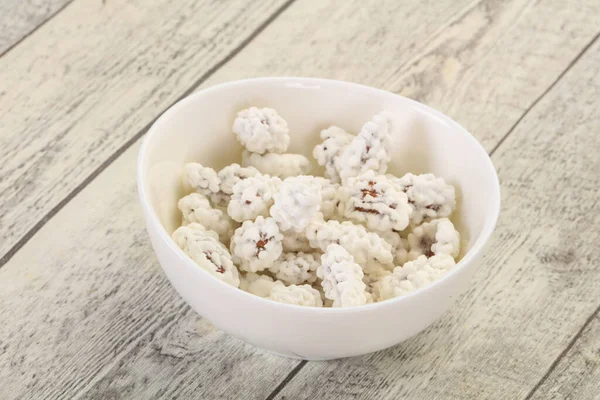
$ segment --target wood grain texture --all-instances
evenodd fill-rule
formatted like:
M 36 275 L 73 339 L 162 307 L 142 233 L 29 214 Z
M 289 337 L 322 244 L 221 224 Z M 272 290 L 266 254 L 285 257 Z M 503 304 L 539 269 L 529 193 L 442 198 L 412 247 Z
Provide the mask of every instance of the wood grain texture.
M 0 326 L 0 375 L 7 398 L 25 397 L 128 398 L 188 397 L 227 398 L 240 393 L 247 398 L 265 398 L 297 364 L 293 361 L 272 357 L 225 335 L 190 313 L 160 273 L 144 232 L 134 184 L 135 146 L 120 157 L 34 236 L 0 271 L 0 314 L 6 322 Z M 521 114 L 548 87 L 593 35 L 593 3 L 571 11 L 550 0 L 530 7 L 520 1 L 478 3 L 436 2 L 436 6 L 424 7 L 420 2 L 384 3 L 376 10 L 366 10 L 356 2 L 333 3 L 298 0 L 208 83 L 245 76 L 297 74 L 349 79 L 398 91 L 410 86 L 420 99 L 469 118 L 468 126 L 491 149 Z M 550 288 L 540 284 L 530 289 L 526 284 L 528 269 L 513 270 L 515 262 L 535 263 L 542 249 L 550 260 L 561 259 L 555 244 L 540 239 L 542 227 L 528 237 L 526 233 L 537 217 L 557 210 L 550 192 L 560 176 L 538 188 L 520 181 L 527 194 L 512 186 L 509 198 L 523 196 L 521 203 L 506 206 L 494 244 L 485 261 L 476 284 L 454 311 L 429 331 L 397 348 L 366 358 L 328 364 L 325 372 L 312 364 L 298 376 L 313 381 L 308 389 L 293 380 L 291 389 L 282 393 L 290 399 L 316 392 L 349 395 L 393 395 L 402 391 L 398 385 L 408 385 L 411 393 L 428 394 L 425 377 L 429 377 L 445 395 L 446 380 L 462 393 L 472 393 L 479 384 L 475 378 L 491 380 L 481 392 L 485 395 L 514 378 L 511 360 L 503 360 L 503 352 L 526 352 L 531 370 L 539 369 L 546 362 L 510 331 L 506 341 L 502 338 L 503 324 L 523 322 L 527 307 L 513 308 L 514 291 L 523 294 L 528 302 L 543 299 L 565 279 L 572 283 L 562 300 L 573 294 L 575 300 L 566 319 L 548 333 L 551 337 L 562 323 L 574 329 L 590 305 L 575 294 L 584 278 L 598 278 L 594 271 L 580 272 L 569 264 L 551 261 L 547 271 L 534 265 L 535 274 L 552 276 Z M 55 202 L 112 148 L 111 139 L 124 140 L 138 120 L 151 120 L 154 107 L 144 105 L 130 117 L 124 113 L 111 134 L 106 134 L 102 146 L 87 145 L 83 137 L 53 153 L 63 166 L 45 176 L 56 184 L 55 172 L 63 175 L 79 155 L 75 150 L 91 148 L 90 159 L 67 178 L 76 180 L 48 193 L 31 184 L 24 196 L 33 196 L 42 210 Z M 394 88 L 386 86 L 401 75 L 388 78 L 390 64 L 419 59 L 431 43 L 437 43 L 415 78 L 408 75 Z M 459 69 L 444 91 L 436 89 L 446 74 L 446 59 L 469 60 L 469 68 Z M 105 103 L 90 104 L 85 119 L 109 122 L 113 107 L 104 117 Z M 14 212 L 5 220 L 27 225 L 44 212 Z M 516 156 L 530 156 L 538 143 L 518 142 L 529 147 Z M 558 332 L 555 348 L 567 346 L 566 332 Z M 456 99 L 447 93 L 464 86 L 470 89 Z M 472 328 L 479 332 L 470 347 L 464 347 Z M 507 71 L 503 60 L 518 64 L 514 74 Z M 554 164 L 540 166 L 534 163 L 523 167 L 551 170 Z M 548 151 L 543 155 L 555 157 L 557 162 L 573 162 Z M 466 354 L 445 354 L 462 344 Z M 492 359 L 486 363 L 471 355 L 479 352 Z M 541 371 L 527 371 L 522 379 L 526 382 Z M 530 204 L 526 200 L 540 189 L 543 194 Z M 511 167 L 505 179 L 516 179 L 517 169 Z M 161 91 L 148 94 L 148 103 L 159 97 Z M 334 368 L 344 368 L 349 377 L 335 374 Z M 486 20 L 480 30 L 469 20 Z M 588 231 L 570 232 L 575 241 Z M 113 76 L 107 85 L 128 80 Z M 409 384 L 412 376 L 422 385 L 416 388 Z M 548 132 L 532 127 L 545 140 Z M 571 267 L 578 273 L 571 278 L 565 270 Z M 580 164 L 575 164 L 567 173 L 579 172 Z M 469 380 L 458 380 L 470 371 L 474 376 Z M 589 250 L 589 239 L 577 257 Z M 433 349 L 445 355 L 431 359 Z M 498 100 L 510 98 L 518 107 Z M 441 368 L 451 361 L 452 372 Z M 121 92 L 129 98 L 140 93 Z M 521 229 L 514 221 L 527 221 Z M 513 293 L 501 303 L 504 292 Z M 567 189 L 579 190 L 577 182 Z M 311 371 L 325 376 L 304 375 Z M 529 219 L 521 218 L 522 207 Z
M 148 2 L 132 0 L 77 0 L 30 37 L 0 59 L 0 158 L 0 205 L 0 258 L 72 191 L 159 114 L 226 58 L 286 3 L 282 0 L 255 1 L 163 0 Z
M 0 373 L 0 397 L 4 400 L 20 398 L 34 399 L 81 398 L 111 399 L 120 398 L 186 398 L 193 391 L 197 399 L 210 396 L 233 399 L 237 393 L 244 393 L 247 399 L 263 399 L 284 377 L 296 362 L 267 354 L 226 335 L 190 311 L 162 274 L 148 240 L 138 202 L 134 173 L 138 146 L 134 146 L 59 213 L 0 271 Z
M 73 0 L 4 0 L 0 2 L 0 55 L 1 55 L 58 12 Z
M 496 234 L 470 289 L 450 312 L 422 334 L 394 348 L 363 357 L 327 363 L 310 363 L 280 392 L 279 399 L 310 399 L 369 398 L 373 396 L 383 399 L 411 398 L 478 399 L 521 399 L 526 397 L 576 336 L 579 330 L 600 305 L 600 249 L 597 244 L 600 222 L 600 159 L 597 150 L 600 146 L 600 138 L 596 133 L 600 118 L 600 39 L 523 120 L 493 156 L 502 184 L 502 210 Z M 580 383 L 592 390 L 598 383 Z
M 596 312 L 578 339 L 556 366 L 549 376 L 533 394 L 531 400 L 566 400 L 570 399 L 585 400 L 596 400 L 600 398 L 600 314 Z

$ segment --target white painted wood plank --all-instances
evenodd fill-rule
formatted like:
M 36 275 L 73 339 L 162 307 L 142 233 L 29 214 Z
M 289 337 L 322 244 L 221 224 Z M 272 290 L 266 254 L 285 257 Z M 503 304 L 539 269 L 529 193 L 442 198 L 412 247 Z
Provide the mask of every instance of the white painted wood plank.
M 254 1 L 160 0 L 150 2 L 130 0 L 77 0 L 18 46 L 0 58 L 0 205 L 0 258 L 48 213 L 116 151 L 145 127 L 156 116 L 193 86 L 195 82 L 217 65 L 285 4 L 285 0 Z
M 531 398 L 533 400 L 566 400 L 570 399 L 585 400 L 596 400 L 600 398 L 600 315 L 596 313 L 582 334 L 557 365 L 549 376 L 535 392 Z
M 283 390 L 277 398 L 312 399 L 335 399 L 352 397 L 390 399 L 404 398 L 425 399 L 522 399 L 534 388 L 600 304 L 600 248 L 597 243 L 600 223 L 600 157 L 597 151 L 600 145 L 597 129 L 600 122 L 600 39 L 524 119 L 493 156 L 502 184 L 502 211 L 496 234 L 470 289 L 452 310 L 425 332 L 394 348 L 368 356 L 329 363 L 309 363 Z M 597 382 L 579 383 L 589 389 L 597 387 Z
M 73 0 L 4 0 L 0 2 L 0 55 L 2 54 L 50 18 L 63 7 Z

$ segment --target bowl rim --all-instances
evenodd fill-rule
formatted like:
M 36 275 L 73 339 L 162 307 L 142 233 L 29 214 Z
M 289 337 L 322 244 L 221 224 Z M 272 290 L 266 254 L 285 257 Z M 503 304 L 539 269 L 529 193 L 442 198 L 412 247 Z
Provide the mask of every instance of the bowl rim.
M 199 90 L 179 100 L 162 113 L 152 124 L 144 136 L 137 158 L 137 183 L 138 193 L 148 229 L 154 229 L 158 236 L 177 257 L 182 261 L 186 268 L 190 268 L 203 279 L 208 279 L 215 284 L 221 285 L 225 291 L 230 290 L 233 296 L 239 296 L 262 307 L 283 308 L 305 313 L 360 313 L 394 306 L 420 296 L 426 296 L 427 292 L 445 284 L 481 254 L 493 233 L 499 216 L 501 204 L 500 184 L 497 172 L 489 154 L 475 137 L 456 121 L 437 110 L 417 101 L 395 93 L 369 86 L 347 81 L 319 78 L 283 76 L 281 77 L 262 77 L 243 79 L 224 82 Z M 146 176 L 145 169 L 149 147 L 153 138 L 159 135 L 158 125 L 167 120 L 181 109 L 200 98 L 217 91 L 230 89 L 236 86 L 243 86 L 249 83 L 253 84 L 282 83 L 289 87 L 320 89 L 321 85 L 344 87 L 348 89 L 365 91 L 384 96 L 396 96 L 430 117 L 436 118 L 467 137 L 474 145 L 475 150 L 481 154 L 493 176 L 491 213 L 487 216 L 480 234 L 471 248 L 451 270 L 435 281 L 406 295 L 397 297 L 380 302 L 348 307 L 310 307 L 278 302 L 252 294 L 217 279 L 198 265 L 177 245 L 161 222 L 151 204 L 145 186 Z

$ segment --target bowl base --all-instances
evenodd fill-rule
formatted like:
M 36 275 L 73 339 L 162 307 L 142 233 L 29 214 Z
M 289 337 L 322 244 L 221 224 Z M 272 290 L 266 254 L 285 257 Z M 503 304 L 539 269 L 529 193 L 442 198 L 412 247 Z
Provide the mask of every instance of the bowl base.
M 303 356 L 293 353 L 286 353 L 288 354 L 281 353 L 266 349 L 262 349 L 262 350 L 274 355 L 285 358 L 298 360 L 311 361 L 327 361 L 339 359 L 340 358 L 323 358 L 307 357 Z

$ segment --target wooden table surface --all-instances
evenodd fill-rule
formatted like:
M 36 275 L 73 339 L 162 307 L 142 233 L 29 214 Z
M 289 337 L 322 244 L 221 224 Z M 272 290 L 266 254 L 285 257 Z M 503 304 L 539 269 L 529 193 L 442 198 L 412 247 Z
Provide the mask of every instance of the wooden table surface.
M 433 1 L 253 0 L 2 0 L 0 10 L 0 399 L 121 399 L 188 398 L 219 399 L 600 399 L 600 2 L 596 0 L 439 0 Z M 471 131 L 490 153 L 501 179 L 503 204 L 497 230 L 471 286 L 450 311 L 426 331 L 393 348 L 370 355 L 330 362 L 303 362 L 277 357 L 232 338 L 205 322 L 184 303 L 161 272 L 146 235 L 136 190 L 135 165 L 141 138 L 155 118 L 177 100 L 201 88 L 232 79 L 280 75 L 315 76 L 353 81 L 405 95 L 443 111 Z

